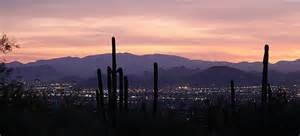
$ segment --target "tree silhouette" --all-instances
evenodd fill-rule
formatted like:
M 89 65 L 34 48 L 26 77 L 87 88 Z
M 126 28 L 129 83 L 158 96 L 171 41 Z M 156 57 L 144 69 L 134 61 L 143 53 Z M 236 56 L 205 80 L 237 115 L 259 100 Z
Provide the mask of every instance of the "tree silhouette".
M 13 48 L 19 48 L 19 46 L 14 40 L 7 38 L 9 37 L 5 34 L 4 33 L 1 37 L 0 42 L 0 51 L 5 54 L 11 52 Z
M 20 89 L 11 89 L 14 88 L 21 88 L 20 83 L 18 82 L 12 82 L 8 80 L 8 77 L 12 70 L 6 67 L 4 61 L 0 63 L 0 93 L 2 93 L 2 96 L 1 101 L 6 101 L 6 102 L 2 102 L 2 104 L 6 103 L 8 99 L 13 96 L 18 96 L 14 94 L 22 95 L 19 93 Z M 1 53 L 6 54 L 12 51 L 14 47 L 15 48 L 19 48 L 19 45 L 13 40 L 9 39 L 7 35 L 5 34 L 4 33 L 1 37 L 0 42 L 0 52 L 3 52 Z M 8 91 L 10 90 L 18 90 L 16 91 Z

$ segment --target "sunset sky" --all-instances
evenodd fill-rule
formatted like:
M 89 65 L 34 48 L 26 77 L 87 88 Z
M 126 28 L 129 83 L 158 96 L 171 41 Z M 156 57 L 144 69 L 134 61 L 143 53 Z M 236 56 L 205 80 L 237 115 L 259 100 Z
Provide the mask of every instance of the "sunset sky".
M 260 61 L 263 54 L 263 47 L 265 43 L 270 44 L 271 56 L 271 61 L 274 62 L 281 60 L 292 60 L 300 58 L 300 0 L 0 0 L 0 33 L 6 33 L 20 44 L 21 48 L 14 51 L 10 54 L 6 56 L 7 61 L 15 61 L 28 62 L 41 59 L 46 59 L 67 56 L 74 56 L 79 57 L 110 52 L 110 44 L 111 36 L 116 36 L 118 45 L 118 52 L 129 52 L 135 54 L 150 54 L 157 53 L 177 55 L 193 59 L 239 62 L 240 61 Z

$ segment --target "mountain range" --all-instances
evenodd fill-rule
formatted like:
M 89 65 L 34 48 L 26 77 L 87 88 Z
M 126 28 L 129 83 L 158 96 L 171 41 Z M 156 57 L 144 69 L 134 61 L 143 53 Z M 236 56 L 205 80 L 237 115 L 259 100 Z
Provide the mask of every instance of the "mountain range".
M 159 69 L 161 84 L 165 85 L 182 84 L 190 84 L 210 86 L 213 85 L 226 85 L 231 80 L 235 80 L 240 84 L 260 84 L 260 81 L 262 66 L 261 62 L 246 62 L 234 63 L 222 61 L 213 61 L 193 60 L 186 58 L 177 56 L 160 54 L 142 55 L 136 55 L 128 53 L 117 53 L 117 64 L 124 69 L 124 71 L 131 79 L 135 86 L 147 86 L 151 85 L 153 63 L 156 62 L 159 64 Z M 75 57 L 65 57 L 46 60 L 40 60 L 24 64 L 16 61 L 15 62 L 7 63 L 6 66 L 13 69 L 12 78 L 17 78 L 25 80 L 33 80 L 37 79 L 45 81 L 74 81 L 85 86 L 95 86 L 96 74 L 96 69 L 100 68 L 105 76 L 107 66 L 111 64 L 111 54 L 101 54 L 99 55 L 94 55 L 81 58 Z M 300 72 L 298 69 L 300 66 L 300 60 L 296 60 L 294 61 L 280 61 L 270 65 L 270 80 L 275 83 L 293 83 L 300 79 Z

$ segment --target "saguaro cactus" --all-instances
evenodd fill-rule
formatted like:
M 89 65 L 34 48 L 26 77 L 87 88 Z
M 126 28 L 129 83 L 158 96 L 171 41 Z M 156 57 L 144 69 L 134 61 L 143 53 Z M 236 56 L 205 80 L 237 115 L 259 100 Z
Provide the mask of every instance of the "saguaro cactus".
M 123 97 L 124 93 L 123 95 L 124 87 L 123 82 L 124 84 L 123 77 L 124 79 L 123 74 L 123 69 L 122 68 L 118 68 L 117 72 L 119 73 L 119 110 L 122 111 L 123 107 Z
M 102 116 L 105 121 L 106 119 L 105 115 L 104 100 L 104 94 L 103 90 L 102 77 L 101 70 L 99 69 L 97 69 L 98 86 L 98 91 L 97 89 L 96 94 L 97 108 L 97 112 L 99 113 L 101 109 L 102 113 Z
M 117 82 L 117 77 L 116 73 L 117 75 L 116 70 L 117 66 L 116 61 L 116 42 L 115 37 L 112 37 L 112 107 L 114 111 L 116 106 L 116 102 L 117 98 L 116 100 Z
M 154 89 L 153 96 L 153 115 L 155 116 L 157 111 L 157 107 L 158 95 L 158 64 L 156 63 L 154 63 L 153 67 L 154 65 L 154 86 L 153 91 Z
M 97 69 L 98 86 L 98 90 L 96 92 L 97 108 L 98 111 L 101 110 L 99 109 L 104 107 L 104 97 L 103 88 L 102 79 L 101 70 L 99 69 Z
M 124 110 L 127 111 L 128 109 L 128 80 L 127 76 L 124 76 Z
M 265 45 L 265 49 L 263 61 L 263 70 L 262 85 L 262 94 L 261 98 L 262 104 L 265 104 L 267 99 L 267 92 L 268 86 L 267 88 L 268 82 L 268 71 L 269 55 L 269 45 Z
M 235 81 L 231 80 L 231 105 L 234 106 L 235 106 L 236 103 L 235 94 L 234 82 Z
M 107 70 L 107 83 L 108 97 L 109 109 L 111 109 L 112 99 L 112 91 L 111 86 L 112 88 L 111 79 L 112 71 L 110 67 L 108 65 Z

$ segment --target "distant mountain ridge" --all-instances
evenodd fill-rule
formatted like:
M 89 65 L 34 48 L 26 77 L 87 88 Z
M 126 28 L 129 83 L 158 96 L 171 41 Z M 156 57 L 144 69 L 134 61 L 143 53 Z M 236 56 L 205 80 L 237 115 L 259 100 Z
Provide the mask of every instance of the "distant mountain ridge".
M 152 73 L 153 63 L 158 62 L 160 70 L 166 70 L 160 74 L 164 77 L 168 77 L 181 78 L 187 81 L 191 79 L 200 83 L 207 84 L 208 81 L 213 82 L 215 81 L 212 77 L 218 76 L 218 77 L 222 76 L 220 79 L 234 78 L 238 80 L 250 81 L 247 79 L 255 80 L 259 80 L 260 72 L 262 68 L 262 62 L 246 62 L 234 63 L 222 61 L 213 61 L 191 60 L 187 58 L 171 55 L 160 54 L 140 55 L 136 55 L 128 53 L 117 53 L 117 63 L 119 67 L 123 67 L 124 71 L 128 74 L 138 78 L 145 75 L 148 72 Z M 111 54 L 101 54 L 99 55 L 92 55 L 81 58 L 75 57 L 65 57 L 46 60 L 41 60 L 24 64 L 17 62 L 6 63 L 7 66 L 14 69 L 13 76 L 18 77 L 22 77 L 27 80 L 38 78 L 45 80 L 52 80 L 69 79 L 73 78 L 78 79 L 91 79 L 95 77 L 97 68 L 100 68 L 105 75 L 106 71 L 106 67 L 111 65 Z M 295 73 L 299 73 L 300 60 L 293 61 L 280 61 L 274 64 L 270 64 L 270 71 L 275 71 L 272 73 L 279 73 L 275 75 L 280 78 L 284 75 L 288 75 L 293 72 L 288 79 L 295 79 Z M 203 81 L 196 77 L 207 77 Z M 225 72 L 225 76 L 221 74 Z M 164 75 L 165 72 L 168 75 Z
M 136 55 L 128 53 L 118 53 L 117 56 L 118 65 L 124 67 L 130 67 L 129 65 L 142 67 L 138 69 L 135 69 L 133 73 L 137 73 L 147 69 L 142 68 L 146 68 L 150 65 L 150 69 L 153 62 L 158 62 L 160 67 L 164 68 L 168 68 L 184 66 L 188 68 L 196 68 L 205 69 L 214 66 L 227 66 L 239 69 L 245 71 L 260 71 L 262 67 L 260 62 L 243 62 L 235 63 L 223 61 L 215 61 L 193 60 L 178 56 L 172 55 L 158 54 Z M 18 67 L 31 66 L 44 65 L 48 65 L 55 68 L 59 68 L 61 67 L 66 68 L 68 64 L 73 65 L 80 66 L 79 68 L 85 67 L 80 65 L 92 66 L 93 67 L 100 66 L 100 68 L 104 68 L 111 63 L 111 54 L 101 54 L 88 56 L 82 58 L 76 57 L 64 57 L 46 60 L 39 60 L 34 62 L 26 63 L 28 64 L 23 64 L 17 61 L 7 63 L 7 67 Z M 285 73 L 300 71 L 299 66 L 300 68 L 300 59 L 293 61 L 280 61 L 274 64 L 270 64 L 270 69 Z

